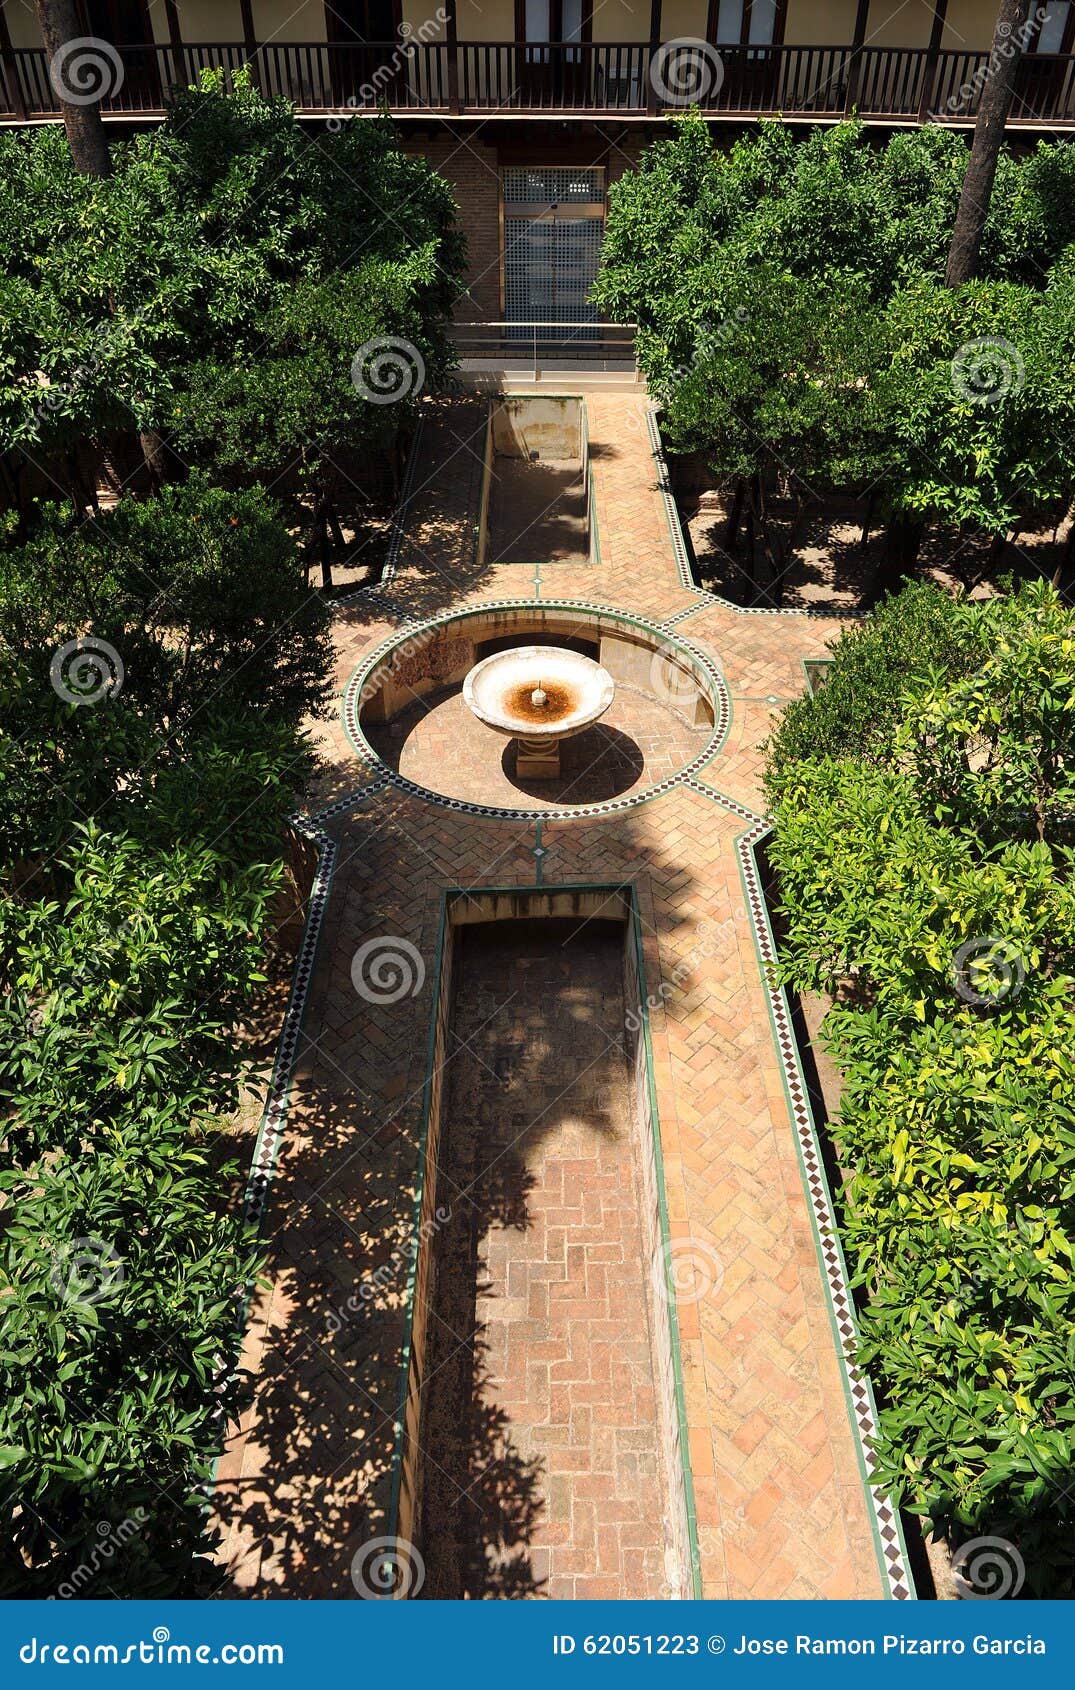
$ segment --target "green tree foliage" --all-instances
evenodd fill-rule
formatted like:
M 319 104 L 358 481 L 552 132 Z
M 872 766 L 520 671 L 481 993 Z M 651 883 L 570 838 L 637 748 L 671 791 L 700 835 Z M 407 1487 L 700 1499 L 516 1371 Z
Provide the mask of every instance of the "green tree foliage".
M 837 1194 L 841 1232 L 861 1301 L 861 1357 L 882 1390 L 879 1472 L 896 1494 L 960 1543 L 977 1534 L 1006 1535 L 1020 1548 L 1034 1595 L 1071 1596 L 1071 1474 L 1075 1391 L 1073 1248 L 1075 1244 L 1075 891 L 1072 883 L 1071 772 L 1075 743 L 1075 618 L 1044 583 L 989 604 L 952 606 L 943 633 L 910 665 L 902 695 L 879 643 L 900 627 L 900 599 L 890 602 L 878 627 L 844 640 L 818 698 L 796 707 L 771 748 L 769 779 L 777 800 L 773 855 L 787 927 L 785 961 L 791 982 L 832 996 L 824 1028 L 845 1080 L 834 1132 L 846 1179 Z M 927 626 L 922 591 L 911 597 L 907 628 Z
M 987 627 L 977 609 L 930 584 L 914 583 L 881 604 L 868 619 L 845 626 L 833 648 L 833 658 L 816 693 L 795 699 L 782 714 L 769 744 L 766 780 L 769 799 L 778 800 L 801 761 L 812 759 L 866 756 L 880 763 L 890 758 L 907 685 L 938 670 L 949 680 L 975 671 L 987 653 Z
M 718 479 L 747 489 L 747 505 L 768 554 L 771 580 L 758 584 L 770 599 L 795 539 L 795 518 L 807 500 L 838 489 L 876 493 L 895 533 L 933 519 L 999 534 L 1044 510 L 1060 520 L 1075 493 L 1075 354 L 1070 236 L 1075 224 L 1075 147 L 1043 144 L 1025 159 L 1002 158 L 977 281 L 955 291 L 944 287 L 945 258 L 966 162 L 965 141 L 933 125 L 873 147 L 853 122 L 798 138 L 777 122 L 719 152 L 700 119 L 688 117 L 613 188 L 597 300 L 611 316 L 639 323 L 639 360 L 664 403 L 666 436 L 672 451 L 702 451 Z M 792 504 L 791 531 L 779 535 L 765 506 L 777 492 Z M 898 579 L 900 558 L 895 549 L 886 585 Z
M 704 334 L 694 357 L 671 387 L 665 435 L 674 450 L 703 452 L 722 476 L 733 478 L 746 488 L 746 505 L 767 554 L 770 599 L 779 605 L 782 583 L 805 504 L 821 488 L 872 480 L 883 466 L 883 448 L 876 382 L 878 321 L 860 283 L 847 277 L 821 281 L 763 272 L 741 286 L 739 302 L 718 329 Z M 778 485 L 792 501 L 792 522 L 779 528 L 769 519 L 769 498 Z
M 51 853 L 75 821 L 105 807 L 126 826 L 145 830 L 194 763 L 200 770 L 197 785 L 212 785 L 217 823 L 227 784 L 212 773 L 221 759 L 239 776 L 244 755 L 257 762 L 259 746 L 285 759 L 292 739 L 276 745 L 277 723 L 292 737 L 294 725 L 322 704 L 329 648 L 324 608 L 304 589 L 292 541 L 270 502 L 259 489 L 229 493 L 199 473 L 143 502 L 127 496 L 96 520 L 80 520 L 70 507 L 47 507 L 33 540 L 0 556 L 0 759 L 8 800 L 0 827 L 0 847 L 9 861 Z M 50 673 L 78 663 L 78 651 L 59 663 L 55 653 L 88 633 L 112 647 L 123 666 L 122 686 L 104 709 L 74 704 L 50 683 Z M 184 819 L 196 820 L 197 802 Z M 102 673 L 115 665 L 106 654 Z
M 127 496 L 100 519 L 82 520 L 69 506 L 47 509 L 32 540 L 7 552 L 0 569 L 0 759 L 8 801 L 0 844 L 0 972 L 6 985 L 0 1015 L 0 1306 L 0 1588 L 5 1594 L 198 1595 L 210 1574 L 203 1491 L 226 1418 L 239 1402 L 235 1370 L 240 1300 L 258 1260 L 238 1200 L 239 1171 L 221 1151 L 220 1119 L 236 1109 L 245 1066 L 235 1030 L 259 985 L 282 879 L 280 827 L 311 756 L 299 723 L 324 703 L 328 612 L 302 585 L 292 539 L 262 490 L 228 493 L 198 474 L 140 503 Z M 71 666 L 90 653 L 103 665 L 86 675 Z
M 89 508 L 108 445 L 124 432 L 158 436 L 207 463 L 214 419 L 237 430 L 263 415 L 273 422 L 260 454 L 267 473 L 297 469 L 320 443 L 361 453 L 384 445 L 408 419 L 408 407 L 360 401 L 350 380 L 351 361 L 365 339 L 396 334 L 414 343 L 433 378 L 451 362 L 444 321 L 460 288 L 463 246 L 448 185 L 422 160 L 401 153 L 388 122 L 356 122 L 315 142 L 302 131 L 286 101 L 264 99 L 241 74 L 226 95 L 219 76 L 205 72 L 198 87 L 180 95 L 159 131 L 113 147 L 113 176 L 94 181 L 76 175 L 56 133 L 48 129 L 0 138 L 0 463 L 24 525 L 34 520 L 26 483 L 42 471 L 80 508 Z M 316 396 L 312 433 L 304 429 L 304 408 Z M 349 336 L 345 312 L 358 304 Z

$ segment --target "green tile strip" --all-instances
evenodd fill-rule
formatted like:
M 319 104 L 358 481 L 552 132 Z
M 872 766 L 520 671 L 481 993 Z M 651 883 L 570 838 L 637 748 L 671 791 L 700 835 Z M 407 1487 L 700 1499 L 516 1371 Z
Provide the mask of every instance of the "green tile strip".
M 445 947 L 452 937 L 447 917 L 451 892 L 444 890 L 441 898 L 423 1087 L 422 1118 L 418 1147 L 418 1180 L 414 1199 L 409 1262 L 405 1296 L 405 1322 L 394 1430 L 395 1447 L 393 1455 L 387 1536 L 398 1541 L 400 1506 L 405 1448 L 404 1431 L 411 1372 L 414 1360 L 413 1337 L 416 1286 L 422 1241 L 421 1222 L 428 1166 L 428 1152 L 431 1123 L 438 1021 L 445 959 Z
M 674 1376 L 676 1412 L 679 1432 L 679 1450 L 686 1509 L 692 1597 L 699 1600 L 703 1596 L 696 1504 L 690 1460 L 689 1440 L 676 1294 L 671 1257 L 671 1239 L 650 1026 L 649 996 L 647 992 L 640 915 L 634 887 L 630 891 L 631 926 L 635 950 L 650 1122 L 652 1131 L 662 1252 L 665 1270 L 665 1290 L 669 1321 L 669 1336 Z

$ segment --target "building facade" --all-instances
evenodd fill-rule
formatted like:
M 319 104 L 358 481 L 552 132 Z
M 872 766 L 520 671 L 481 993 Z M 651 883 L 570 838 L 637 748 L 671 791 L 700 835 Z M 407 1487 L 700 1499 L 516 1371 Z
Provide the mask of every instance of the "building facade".
M 247 63 L 265 92 L 288 96 L 311 123 L 335 126 L 390 108 L 408 149 L 422 152 L 453 183 L 470 246 L 470 293 L 460 312 L 474 322 L 564 324 L 588 321 L 587 296 L 596 270 L 608 188 L 672 114 L 697 104 L 714 128 L 729 133 L 767 113 L 804 123 L 833 123 L 850 111 L 883 128 L 935 121 L 969 129 L 989 66 L 994 0 L 905 0 L 900 7 L 872 0 L 480 0 L 134 0 L 79 0 L 86 36 L 107 45 L 105 114 L 114 124 L 150 123 L 161 113 L 168 87 L 188 84 L 205 65 L 231 73 Z M 1075 0 L 1042 0 L 1031 8 L 1011 126 L 1029 134 L 1075 130 Z M 30 0 L 3 0 L 0 4 L 0 124 L 55 121 L 60 109 Z

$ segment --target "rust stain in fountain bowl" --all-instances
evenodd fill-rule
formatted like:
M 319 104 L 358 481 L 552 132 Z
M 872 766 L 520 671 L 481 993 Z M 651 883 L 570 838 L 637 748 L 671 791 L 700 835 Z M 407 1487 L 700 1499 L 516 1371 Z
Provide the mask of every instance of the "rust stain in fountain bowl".
M 533 703 L 534 682 L 514 687 L 502 695 L 501 708 L 505 715 L 536 724 L 560 721 L 574 714 L 581 706 L 581 695 L 570 687 L 552 681 L 536 683 L 545 694 L 545 701 L 542 705 Z

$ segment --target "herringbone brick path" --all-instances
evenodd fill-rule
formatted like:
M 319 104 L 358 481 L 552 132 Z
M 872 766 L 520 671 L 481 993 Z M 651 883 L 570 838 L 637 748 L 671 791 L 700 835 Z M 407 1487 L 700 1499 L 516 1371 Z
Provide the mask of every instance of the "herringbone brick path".
M 619 815 L 543 823 L 544 859 L 534 857 L 535 824 L 456 813 L 389 788 L 328 823 L 340 847 L 266 1229 L 273 1257 L 271 1286 L 255 1307 L 246 1354 L 256 1385 L 252 1408 L 229 1438 L 214 1497 L 231 1592 L 351 1597 L 350 1556 L 386 1527 L 431 998 L 442 894 L 447 887 L 633 883 L 641 915 L 660 1131 L 673 1247 L 716 1267 L 697 1296 L 681 1292 L 678 1311 L 704 1594 L 714 1597 L 878 1597 L 882 1590 L 792 1132 L 733 847 L 745 823 L 699 791 L 680 786 Z M 802 658 L 822 655 L 836 625 L 809 618 L 744 615 L 696 600 L 679 585 L 637 396 L 588 396 L 602 564 L 543 571 L 542 597 L 586 597 L 661 620 L 698 601 L 682 630 L 723 665 L 734 705 L 731 734 L 701 779 L 754 810 L 762 806 L 759 744 L 778 705 L 803 689 Z M 391 594 L 418 616 L 492 597 L 533 597 L 532 570 L 508 567 L 478 575 L 473 568 L 473 460 L 478 408 L 464 404 L 436 417 L 414 506 L 413 540 Z M 350 971 L 357 947 L 379 934 L 408 940 L 421 959 L 408 993 L 389 1005 L 356 993 Z M 348 607 L 338 626 L 341 682 L 388 626 L 381 614 Z M 369 778 L 335 727 L 324 734 L 330 797 Z M 545 1497 L 571 1490 L 570 1471 L 538 1444 Z M 605 1578 L 600 1548 L 588 1566 L 564 1577 Z M 495 1237 L 487 1267 L 491 1284 L 498 1273 Z M 625 1561 L 620 1561 L 619 1590 L 630 1590 Z M 509 1353 L 499 1380 L 515 1372 Z

